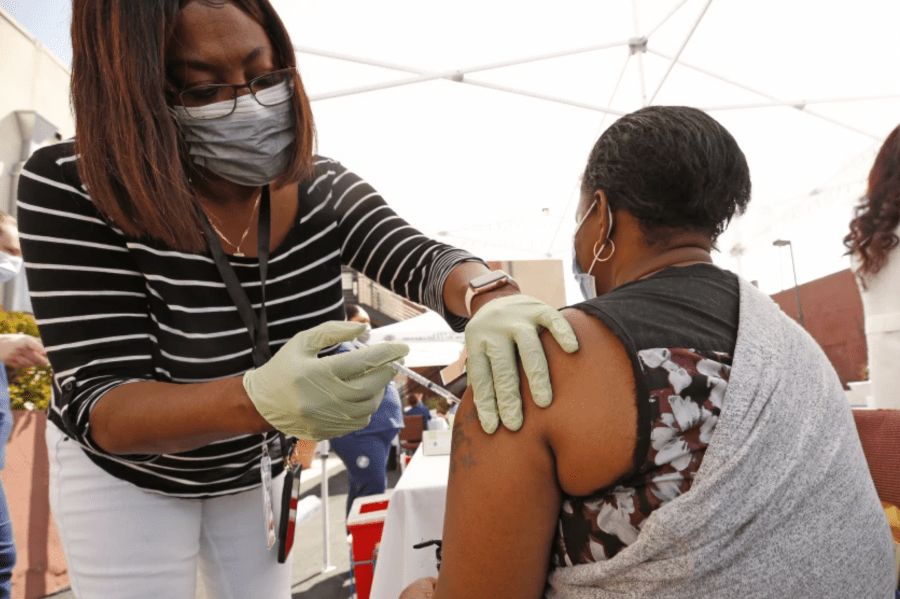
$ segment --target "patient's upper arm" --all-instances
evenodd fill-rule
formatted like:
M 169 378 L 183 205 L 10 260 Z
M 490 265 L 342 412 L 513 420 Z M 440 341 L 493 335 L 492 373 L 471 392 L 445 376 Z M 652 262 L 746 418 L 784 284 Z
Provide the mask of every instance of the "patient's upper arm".
M 562 497 L 560 486 L 567 492 L 586 490 L 584 495 L 622 476 L 630 467 L 635 435 L 634 385 L 629 360 L 615 338 L 598 322 L 575 310 L 565 313 L 579 337 L 580 350 L 574 355 L 565 354 L 548 333 L 541 336 L 549 362 L 554 401 L 546 410 L 535 406 L 521 370 L 524 419 L 523 428 L 514 433 L 502 426 L 491 436 L 481 430 L 469 389 L 466 393 L 454 421 L 450 474 L 443 537 L 443 561 L 435 599 L 459 598 L 542 597 Z M 609 399 L 624 393 L 628 398 Z M 624 410 L 615 410 L 620 403 L 626 406 Z

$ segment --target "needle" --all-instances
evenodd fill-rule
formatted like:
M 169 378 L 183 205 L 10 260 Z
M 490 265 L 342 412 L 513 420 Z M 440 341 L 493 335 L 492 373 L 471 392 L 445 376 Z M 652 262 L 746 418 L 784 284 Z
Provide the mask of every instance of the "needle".
M 449 391 L 426 378 L 407 367 L 397 362 L 391 362 L 391 366 L 398 372 L 404 375 L 440 396 L 453 403 L 459 404 L 462 401 Z M 369 346 L 357 339 L 350 343 L 358 349 Z

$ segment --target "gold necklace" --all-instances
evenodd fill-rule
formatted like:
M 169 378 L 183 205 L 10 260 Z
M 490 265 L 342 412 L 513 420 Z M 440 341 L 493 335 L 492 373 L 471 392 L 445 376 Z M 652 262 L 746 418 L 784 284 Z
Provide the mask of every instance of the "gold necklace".
M 261 192 L 256 201 L 249 220 L 247 227 L 243 233 L 238 244 L 236 245 L 226 238 L 224 234 L 220 231 L 210 219 L 210 224 L 219 237 L 229 245 L 233 247 L 235 251 L 234 256 L 239 257 L 245 257 L 244 253 L 240 251 L 240 247 L 246 238 L 252 225 L 252 221 L 254 214 L 255 214 L 260 202 L 262 193 Z

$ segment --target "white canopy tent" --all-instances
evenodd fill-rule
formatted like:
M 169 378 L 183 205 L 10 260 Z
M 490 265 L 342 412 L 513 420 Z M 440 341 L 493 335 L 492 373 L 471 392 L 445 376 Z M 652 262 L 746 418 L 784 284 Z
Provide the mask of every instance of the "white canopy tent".
M 649 104 L 685 104 L 706 109 L 735 135 L 749 159 L 755 192 L 750 210 L 720 239 L 717 261 L 774 292 L 792 284 L 788 254 L 771 245 L 775 239 L 791 239 L 800 283 L 848 267 L 841 243 L 854 202 L 863 193 L 866 173 L 882 140 L 900 120 L 900 80 L 892 74 L 900 59 L 900 4 L 889 0 L 846 0 L 824 3 L 811 0 L 430 0 L 272 0 L 292 34 L 318 128 L 320 153 L 339 160 L 375 185 L 399 214 L 426 233 L 490 259 L 569 258 L 579 178 L 592 143 L 617 116 Z M 574 283 L 568 298 L 578 299 Z

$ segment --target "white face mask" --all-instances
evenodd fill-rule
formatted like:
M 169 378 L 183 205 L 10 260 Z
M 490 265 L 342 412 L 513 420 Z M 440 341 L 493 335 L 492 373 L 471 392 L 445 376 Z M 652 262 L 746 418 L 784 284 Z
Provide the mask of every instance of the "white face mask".
M 261 186 L 274 181 L 286 170 L 292 154 L 295 140 L 292 115 L 293 103 L 289 101 L 291 93 L 286 82 L 256 93 L 270 104 L 277 103 L 279 94 L 285 96 L 284 101 L 273 106 L 263 106 L 250 94 L 238 96 L 234 110 L 230 115 L 219 118 L 192 118 L 182 106 L 175 106 L 170 108 L 185 135 L 190 154 L 195 163 L 232 182 L 248 186 Z M 228 101 L 190 110 L 193 115 L 213 115 L 222 111 L 222 106 L 232 101 Z
M 594 255 L 594 258 L 587 272 L 582 271 L 578 261 L 575 241 L 575 237 L 583 224 L 593 209 L 596 203 L 596 199 L 591 205 L 583 217 L 579 221 L 573 234 L 572 255 L 572 270 L 581 292 L 585 300 L 590 300 L 597 297 L 595 277 L 590 273 L 597 261 L 604 261 L 609 259 L 609 257 L 602 260 L 599 258 L 608 243 L 612 243 L 610 237 L 612 229 L 613 219 L 611 209 L 607 202 L 609 225 L 607 235 L 607 239 L 600 248 Z
M 21 272 L 23 265 L 23 258 L 21 257 L 11 255 L 5 252 L 0 251 L 0 283 L 5 283 L 10 281 L 16 277 Z

